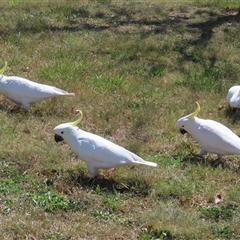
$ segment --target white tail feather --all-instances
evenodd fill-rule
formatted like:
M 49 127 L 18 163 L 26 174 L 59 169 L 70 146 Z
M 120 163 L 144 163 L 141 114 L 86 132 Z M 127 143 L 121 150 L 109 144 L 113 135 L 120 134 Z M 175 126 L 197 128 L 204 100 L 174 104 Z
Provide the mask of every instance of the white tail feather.
M 140 162 L 140 164 L 146 165 L 154 167 L 157 167 L 157 164 L 153 162 L 145 161 L 144 162 Z
M 135 154 L 129 151 L 128 151 L 133 158 L 135 161 L 136 159 L 136 164 L 149 165 L 147 166 L 157 167 L 157 164 L 156 163 L 144 160 L 142 158 Z
M 76 94 L 74 93 L 69 93 L 61 89 L 54 87 L 52 87 L 53 89 L 61 95 L 69 95 L 73 96 Z

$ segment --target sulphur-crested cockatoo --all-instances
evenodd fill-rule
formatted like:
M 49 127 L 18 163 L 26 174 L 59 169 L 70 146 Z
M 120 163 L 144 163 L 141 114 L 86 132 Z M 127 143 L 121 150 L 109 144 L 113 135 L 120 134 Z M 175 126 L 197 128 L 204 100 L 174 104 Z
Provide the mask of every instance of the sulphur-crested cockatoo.
M 6 61 L 4 66 L 0 71 L 0 94 L 1 94 L 10 100 L 11 100 L 16 103 L 19 108 L 22 104 L 27 110 L 30 108 L 30 104 L 38 102 L 43 100 L 49 98 L 62 95 L 76 95 L 73 93 L 69 93 L 65 91 L 55 87 L 47 85 L 41 84 L 28 80 L 27 79 L 15 76 L 4 76 L 3 74 L 6 69 L 7 65 Z
M 74 122 L 64 123 L 59 125 L 54 128 L 55 137 L 55 141 L 58 142 L 62 141 L 66 142 L 75 153 L 87 164 L 91 179 L 98 175 L 99 169 L 107 169 L 116 167 L 124 165 L 138 165 L 140 164 L 155 167 L 158 165 L 152 162 L 146 161 L 141 158 L 135 154 L 120 146 L 100 136 L 85 131 L 78 128 L 77 125 L 82 119 L 82 112 L 80 111 L 81 116 L 78 120 Z
M 180 128 L 180 132 L 183 134 L 187 132 L 200 143 L 201 147 L 200 153 L 198 155 L 202 156 L 208 153 L 212 153 L 217 154 L 218 158 L 220 158 L 224 155 L 240 154 L 240 138 L 233 132 L 228 128 L 220 123 L 212 120 L 198 118 L 197 115 L 200 111 L 200 107 L 199 103 L 195 103 L 197 104 L 197 108 L 195 112 L 179 119 L 177 122 L 177 126 Z
M 234 86 L 230 88 L 227 95 L 227 102 L 229 103 L 230 107 L 236 109 L 236 108 L 240 108 L 240 86 Z

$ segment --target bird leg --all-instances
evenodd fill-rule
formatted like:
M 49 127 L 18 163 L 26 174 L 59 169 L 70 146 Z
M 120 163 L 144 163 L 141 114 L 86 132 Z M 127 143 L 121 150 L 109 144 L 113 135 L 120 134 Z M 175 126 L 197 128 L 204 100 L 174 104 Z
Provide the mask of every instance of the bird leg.
M 98 169 L 93 166 L 88 165 L 88 169 L 90 174 L 90 179 L 91 179 L 95 178 L 98 174 Z
M 203 155 L 199 154 L 201 153 L 197 154 L 192 152 L 191 153 L 194 157 L 198 157 L 202 159 L 204 159 Z
M 207 151 L 201 148 L 200 152 L 198 154 L 192 153 L 193 156 L 203 158 L 201 159 L 205 158 L 203 156 L 207 154 Z
M 237 110 L 237 108 L 231 108 L 233 115 Z
M 96 177 L 97 176 L 93 177 L 90 176 L 90 177 L 87 182 L 87 183 L 91 183 L 91 185 L 94 184 Z
M 202 157 L 203 156 L 207 154 L 207 151 L 202 148 L 201 149 L 198 155 Z
M 214 161 L 215 165 L 214 163 L 214 166 L 217 166 L 223 164 L 225 163 L 222 161 L 222 155 L 220 155 L 218 154 L 216 159 Z

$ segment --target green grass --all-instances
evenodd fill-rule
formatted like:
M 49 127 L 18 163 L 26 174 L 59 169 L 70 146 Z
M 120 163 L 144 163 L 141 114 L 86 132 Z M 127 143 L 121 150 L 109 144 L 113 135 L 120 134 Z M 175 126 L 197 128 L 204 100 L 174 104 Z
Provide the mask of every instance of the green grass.
M 198 100 L 202 109 L 198 117 L 214 119 L 226 125 L 239 135 L 239 115 L 230 113 L 226 100 L 227 91 L 233 84 L 239 84 L 240 52 L 239 3 L 230 1 L 116 1 L 110 0 L 80 1 L 23 1 L 14 0 L 0 2 L 0 15 L 1 27 L 0 34 L 1 66 L 8 61 L 7 75 L 16 75 L 77 93 L 75 97 L 62 97 L 33 104 L 29 112 L 22 109 L 18 112 L 12 110 L 15 104 L 0 96 L 0 130 L 1 138 L 0 161 L 0 226 L 2 239 L 139 239 L 143 240 L 162 239 L 239 239 L 240 203 L 239 172 L 240 161 L 238 156 L 228 156 L 218 163 L 212 154 L 200 159 L 190 154 L 199 152 L 199 144 L 191 138 L 182 136 L 176 126 L 177 119 L 192 112 L 195 107 L 194 103 Z M 111 170 L 102 170 L 99 177 L 92 182 L 89 178 L 87 167 L 66 145 L 58 145 L 54 142 L 53 129 L 58 124 L 76 120 L 74 109 L 80 109 L 85 113 L 80 127 L 117 143 L 150 161 L 158 163 L 158 168 L 143 167 L 121 167 Z M 219 193 L 223 200 L 218 204 L 214 204 L 214 198 Z

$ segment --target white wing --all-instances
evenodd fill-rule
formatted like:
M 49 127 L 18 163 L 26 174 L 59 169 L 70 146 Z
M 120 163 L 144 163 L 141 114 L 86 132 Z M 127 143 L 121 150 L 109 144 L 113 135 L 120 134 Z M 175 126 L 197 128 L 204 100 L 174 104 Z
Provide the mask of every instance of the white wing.
M 198 133 L 199 132 L 197 137 L 195 137 L 206 151 L 218 154 L 226 155 L 227 154 L 240 154 L 240 138 L 228 128 L 221 124 L 217 122 L 210 120 L 203 120 L 198 129 Z
M 14 76 L 12 77 L 7 77 L 3 76 L 1 80 L 1 86 L 0 91 L 4 96 L 8 97 L 14 101 L 17 102 L 20 98 L 29 99 L 29 102 L 36 102 L 43 99 L 59 95 L 74 95 L 73 93 L 69 93 L 63 90 L 59 89 L 55 87 L 37 83 L 23 78 Z
M 94 134 L 83 131 L 81 131 L 81 137 L 77 137 L 77 145 L 74 151 L 78 154 L 83 161 L 87 162 L 89 161 L 94 162 L 95 166 L 99 168 L 110 168 L 115 167 L 121 165 L 131 165 L 142 164 L 152 166 L 157 166 L 157 164 L 150 162 L 144 160 L 133 153 L 118 145 L 106 139 Z

